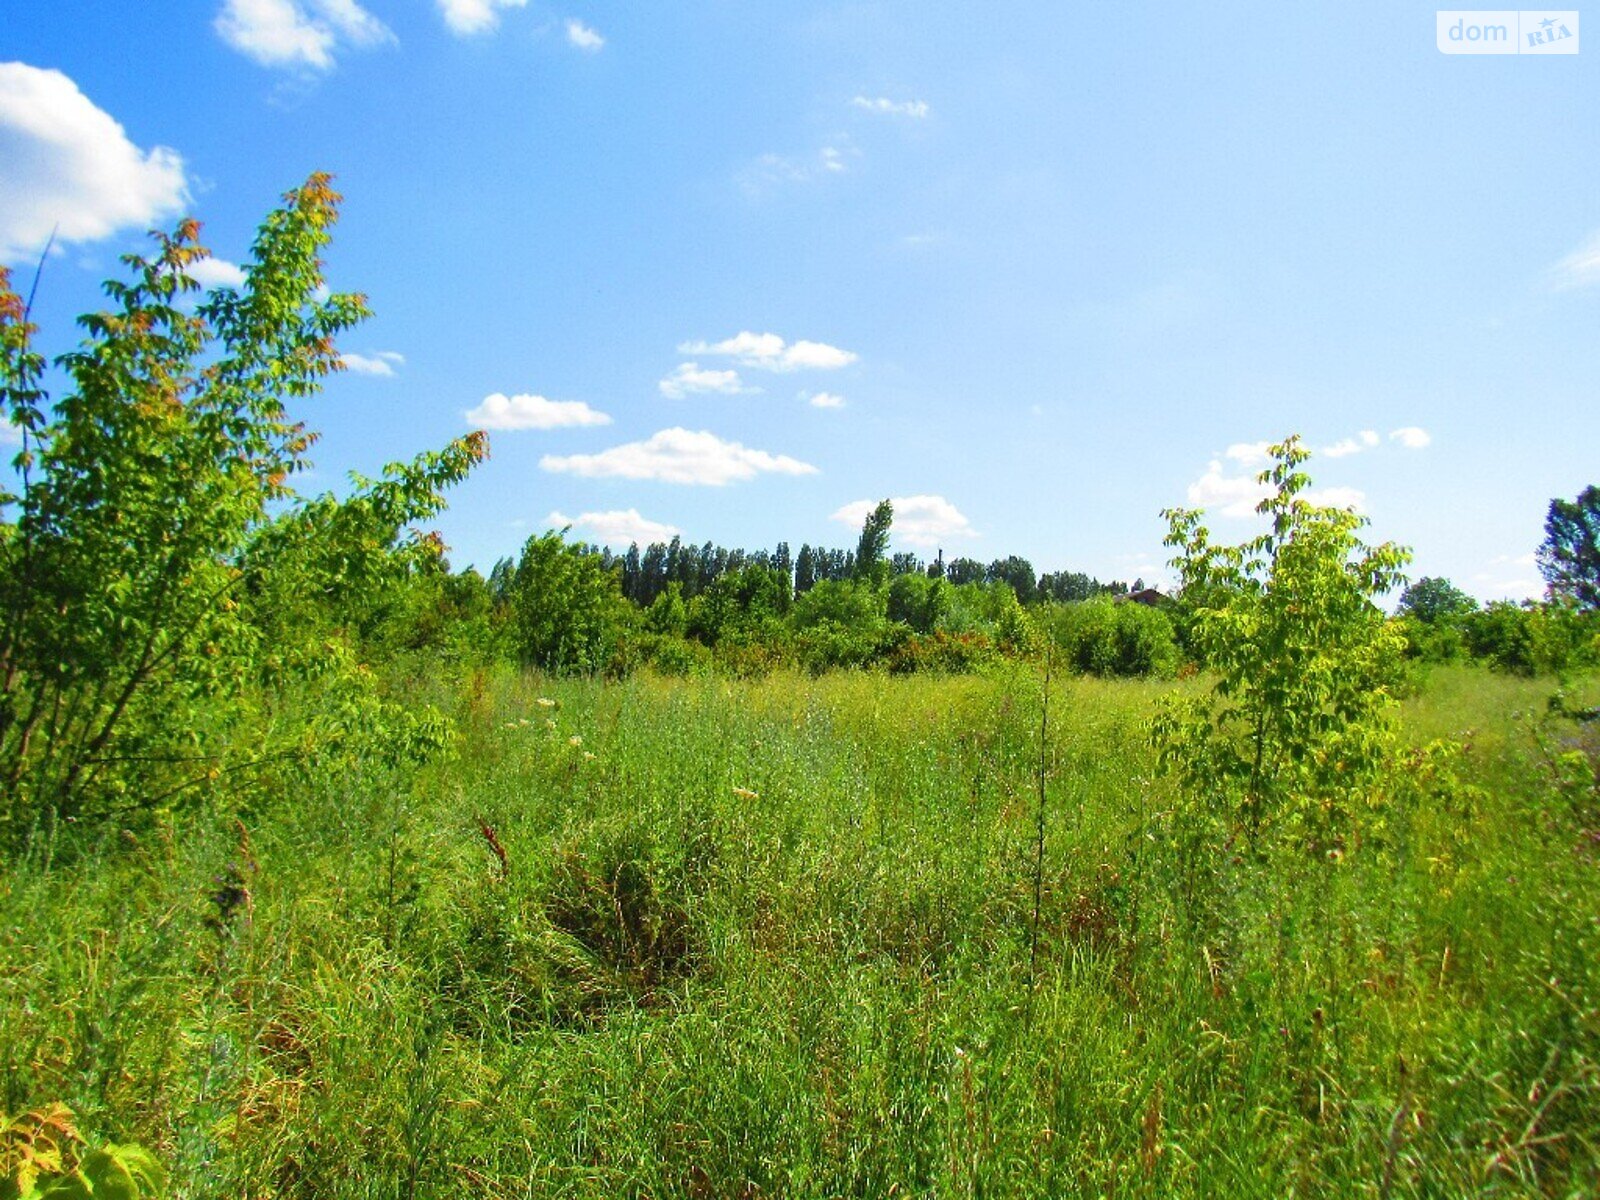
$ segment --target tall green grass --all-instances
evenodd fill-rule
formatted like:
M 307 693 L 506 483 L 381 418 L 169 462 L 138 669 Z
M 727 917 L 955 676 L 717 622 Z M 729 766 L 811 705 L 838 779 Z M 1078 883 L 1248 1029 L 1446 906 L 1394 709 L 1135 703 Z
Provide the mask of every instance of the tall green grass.
M 18 863 L 0 874 L 0 1108 L 64 1100 L 94 1134 L 156 1149 L 182 1196 L 1580 1196 L 1600 1194 L 1600 896 L 1593 797 L 1570 772 L 1583 735 L 1541 717 L 1550 685 L 1459 669 L 1436 672 L 1405 707 L 1407 737 L 1464 741 L 1461 783 L 1417 761 L 1418 784 L 1372 818 L 1369 834 L 1335 860 L 1186 842 L 1147 740 L 1159 684 L 1055 680 L 1047 746 L 1039 746 L 1040 677 L 1025 670 L 979 678 L 555 681 L 500 672 L 440 692 L 463 729 L 457 757 L 414 778 L 372 772 L 294 781 L 270 803 L 134 840 L 112 832 L 57 868 Z M 1036 978 L 1031 980 L 1037 773 L 1043 752 L 1048 787 Z

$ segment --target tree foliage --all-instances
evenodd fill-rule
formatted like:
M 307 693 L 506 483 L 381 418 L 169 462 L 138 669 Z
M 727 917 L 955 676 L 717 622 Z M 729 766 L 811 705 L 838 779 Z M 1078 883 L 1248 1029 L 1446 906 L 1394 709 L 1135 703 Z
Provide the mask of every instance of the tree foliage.
M 55 363 L 68 382 L 66 394 L 50 405 L 25 308 L 0 270 L 0 405 L 25 436 L 16 463 L 21 491 L 0 496 L 0 754 L 0 840 L 14 840 L 41 824 L 145 808 L 280 756 L 258 741 L 242 754 L 233 729 L 251 686 L 354 667 L 350 644 L 339 639 L 345 614 L 380 575 L 402 572 L 439 548 L 404 533 L 406 527 L 443 507 L 442 489 L 463 477 L 487 450 L 481 434 L 358 485 L 351 499 L 300 502 L 289 481 L 306 467 L 314 436 L 288 415 L 284 401 L 309 398 L 341 363 L 333 340 L 368 312 L 357 294 L 316 299 L 322 282 L 319 252 L 328 240 L 340 197 L 320 174 L 289 194 L 259 231 L 241 289 L 218 289 L 192 313 L 180 301 L 198 287 L 187 271 L 206 255 L 193 220 L 157 238 L 154 255 L 125 257 L 132 280 L 105 284 L 111 308 L 81 318 L 86 340 Z M 365 687 L 346 670 L 345 709 Z M 348 710 L 337 724 L 346 732 L 359 724 Z
M 1175 548 L 1183 602 L 1190 610 L 1190 637 L 1201 664 L 1218 675 L 1209 695 L 1169 700 L 1155 729 L 1163 766 L 1176 773 L 1192 803 L 1242 820 L 1253 835 L 1269 822 L 1295 827 L 1313 842 L 1334 835 L 1353 806 L 1367 798 L 1393 753 L 1392 692 L 1404 639 L 1373 601 L 1399 583 L 1410 552 L 1391 544 L 1368 546 L 1357 535 L 1366 520 L 1349 510 L 1312 505 L 1303 495 L 1311 480 L 1300 468 L 1310 455 L 1293 436 L 1272 449 L 1273 463 L 1259 478 L 1273 489 L 1257 508 L 1270 521 L 1267 531 L 1239 545 L 1214 544 L 1198 510 L 1169 509 L 1167 544 Z
M 1571 602 L 1584 609 L 1600 609 L 1600 486 L 1589 485 L 1572 501 L 1552 499 L 1545 523 L 1545 538 L 1537 553 L 1538 563 L 1553 595 Z

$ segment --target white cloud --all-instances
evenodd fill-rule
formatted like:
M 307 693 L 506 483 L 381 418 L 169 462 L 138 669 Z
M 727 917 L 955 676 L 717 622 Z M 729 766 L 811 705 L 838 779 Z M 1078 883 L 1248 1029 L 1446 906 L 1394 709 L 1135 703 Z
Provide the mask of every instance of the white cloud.
M 654 542 L 665 542 L 682 533 L 678 527 L 644 518 L 635 508 L 624 510 L 582 513 L 574 519 L 554 510 L 546 519 L 546 526 L 555 529 L 569 526 L 587 533 L 595 542 L 614 547 L 625 547 L 636 542 L 644 546 Z
M 681 399 L 692 393 L 745 394 L 756 390 L 744 386 L 736 370 L 701 369 L 694 361 L 679 364 L 672 374 L 658 382 L 658 389 L 663 396 L 672 399 Z
M 845 398 L 835 393 L 823 392 L 813 394 L 801 393 L 801 398 L 806 399 L 812 407 L 827 409 L 835 409 L 845 407 Z
M 188 274 L 206 290 L 222 287 L 242 289 L 246 281 L 243 269 L 238 265 L 227 260 L 214 257 L 208 257 L 190 264 L 186 269 Z
M 614 477 L 694 485 L 720 486 L 750 479 L 765 472 L 795 476 L 815 474 L 818 468 L 785 455 L 776 455 L 724 440 L 707 431 L 694 432 L 676 427 L 657 432 L 646 441 L 623 444 L 594 455 L 543 456 L 539 466 L 548 471 L 575 474 L 587 478 Z
M 1378 445 L 1381 440 L 1376 432 L 1371 430 L 1363 430 L 1357 436 L 1345 438 L 1334 444 L 1323 449 L 1322 454 L 1328 457 L 1337 458 L 1355 454 Z
M 465 36 L 492 31 L 499 23 L 499 10 L 524 7 L 528 0 L 436 0 L 439 10 L 450 30 L 457 35 Z
M 1551 271 L 1557 289 L 1581 288 L 1600 283 L 1600 232 L 1596 232 L 1575 250 L 1557 263 Z
M 576 18 L 566 20 L 565 26 L 567 39 L 570 44 L 587 52 L 597 52 L 605 46 L 605 38 L 595 30 Z
M 348 352 L 341 353 L 341 360 L 346 370 L 356 374 L 387 378 L 395 376 L 395 367 L 404 365 L 405 359 L 402 354 L 392 351 L 381 351 L 371 356 Z
M 869 98 L 863 95 L 856 95 L 851 102 L 851 106 L 871 112 L 884 115 L 909 117 L 921 120 L 929 115 L 930 109 L 927 103 L 919 100 L 896 102 L 884 97 Z
M 1266 441 L 1249 443 L 1235 443 L 1228 446 L 1224 453 L 1225 457 L 1236 462 L 1243 468 L 1263 466 L 1270 460 L 1270 443 Z
M 835 138 L 835 143 L 821 146 L 814 159 L 797 158 L 771 153 L 761 155 L 736 175 L 737 182 L 750 197 L 758 197 L 780 185 L 800 184 L 847 172 L 850 159 L 861 158 L 861 152 L 850 143 L 848 138 L 842 135 Z
M 610 425 L 612 419 L 609 415 L 595 410 L 583 401 L 552 401 L 541 395 L 521 394 L 509 397 L 500 393 L 488 395 L 481 404 L 464 414 L 470 424 L 484 428 L 504 430 L 546 429 Z
M 1258 482 L 1259 472 L 1245 469 L 1258 466 L 1267 459 L 1266 443 L 1238 443 L 1228 447 L 1227 456 L 1240 464 L 1240 468 L 1228 468 L 1221 459 L 1211 459 L 1205 473 L 1187 488 L 1188 505 L 1232 518 L 1242 519 L 1254 516 L 1259 503 L 1275 491 L 1271 484 Z M 1344 486 L 1308 488 L 1302 495 L 1311 504 L 1327 507 L 1350 508 L 1358 512 L 1365 511 L 1366 496 L 1360 489 Z M 1234 473 L 1244 468 L 1246 473 Z
M 22 428 L 7 419 L 0 419 L 0 446 L 20 446 L 22 442 Z
M 354 0 L 226 0 L 214 21 L 215 32 L 230 46 L 263 66 L 332 69 L 336 49 L 342 46 L 369 47 L 397 41 L 391 29 Z
M 1309 488 L 1302 494 L 1309 504 L 1322 507 L 1345 508 L 1360 513 L 1365 512 L 1366 502 L 1365 493 L 1358 489 L 1346 486 L 1332 486 L 1321 488 Z
M 896 541 L 924 548 L 935 547 L 952 538 L 970 538 L 978 536 L 968 520 L 952 503 L 937 494 L 890 498 L 894 512 L 891 532 Z M 830 519 L 859 529 L 876 506 L 876 501 L 863 499 L 847 504 L 831 514 Z
M 1187 488 L 1188 506 L 1217 512 L 1227 517 L 1244 518 L 1255 514 L 1257 504 L 1272 491 L 1267 484 L 1258 483 L 1254 474 L 1242 475 L 1226 475 L 1223 461 L 1213 459 L 1203 476 Z M 1249 449 L 1241 444 L 1230 448 L 1229 457 L 1239 458 L 1231 452 L 1236 449 Z
M 1419 427 L 1402 427 L 1391 432 L 1389 436 L 1391 441 L 1397 441 L 1404 447 L 1408 449 L 1422 449 L 1431 444 L 1431 436 L 1423 429 Z
M 189 201 L 183 161 L 176 151 L 162 146 L 143 151 L 128 139 L 122 126 L 82 94 L 73 80 L 61 72 L 14 62 L 0 64 L 0 207 L 0 262 L 39 251 L 55 229 L 60 242 L 84 242 L 104 238 L 126 228 L 142 229 L 180 210 Z
M 743 331 L 734 336 L 715 343 L 689 342 L 678 345 L 679 353 L 691 355 L 710 355 L 732 357 L 743 365 L 758 369 L 783 372 L 805 369 L 822 370 L 840 369 L 859 360 L 857 354 L 824 343 L 802 340 L 790 344 L 777 334 Z

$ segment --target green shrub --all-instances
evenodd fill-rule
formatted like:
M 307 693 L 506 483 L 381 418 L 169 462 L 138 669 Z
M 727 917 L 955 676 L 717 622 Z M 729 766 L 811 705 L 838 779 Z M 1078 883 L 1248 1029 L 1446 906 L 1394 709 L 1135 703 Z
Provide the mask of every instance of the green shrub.
M 1158 609 L 1146 605 L 1100 597 L 1053 607 L 1039 618 L 1063 652 L 1067 664 L 1077 672 L 1105 677 L 1170 676 L 1176 671 L 1180 658 L 1171 620 Z

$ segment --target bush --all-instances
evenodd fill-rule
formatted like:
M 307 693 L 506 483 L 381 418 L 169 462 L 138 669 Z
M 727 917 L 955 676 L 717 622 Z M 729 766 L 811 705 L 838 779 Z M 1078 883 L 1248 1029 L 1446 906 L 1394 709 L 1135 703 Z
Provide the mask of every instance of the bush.
M 887 658 L 888 671 L 895 674 L 930 673 L 939 674 L 960 674 L 973 672 L 996 658 L 998 652 L 992 640 L 982 633 L 951 634 L 936 632 L 928 635 L 913 634 L 893 650 Z
M 1180 657 L 1171 620 L 1158 608 L 1102 597 L 1055 607 L 1041 615 L 1041 621 L 1064 654 L 1068 665 L 1077 672 L 1107 677 L 1156 676 L 1169 677 L 1176 672 Z

